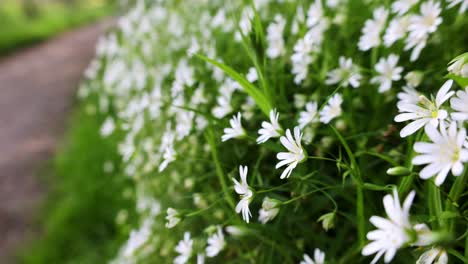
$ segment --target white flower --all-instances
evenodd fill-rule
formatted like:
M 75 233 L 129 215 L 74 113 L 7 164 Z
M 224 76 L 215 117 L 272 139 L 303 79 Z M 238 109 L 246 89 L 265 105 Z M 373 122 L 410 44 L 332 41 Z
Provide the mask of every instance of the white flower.
M 167 222 L 166 224 L 166 228 L 172 228 L 176 226 L 181 220 L 180 215 L 178 211 L 172 208 L 168 208 L 167 210 L 167 214 L 166 218 Z
M 360 84 L 360 81 L 362 77 L 359 73 L 359 68 L 355 65 L 353 63 L 351 58 L 347 58 L 340 55 L 339 62 L 339 68 L 332 70 L 327 73 L 327 78 L 325 82 L 328 85 L 336 84 L 341 83 L 346 88 L 349 84 L 354 88 L 358 88 Z
M 206 249 L 206 255 L 209 257 L 214 257 L 218 255 L 219 253 L 225 246 L 226 245 L 223 233 L 220 226 L 217 227 L 217 232 L 211 236 L 209 237 L 207 241 L 208 245 Z
M 416 37 L 422 37 L 428 34 L 436 32 L 438 26 L 442 23 L 442 18 L 438 16 L 440 16 L 441 10 L 439 2 L 435 2 L 431 0 L 427 2 L 422 3 L 420 9 L 421 15 L 415 15 L 410 18 L 410 24 L 408 28 L 410 35 L 414 35 Z
M 236 192 L 236 193 L 240 195 L 241 199 L 238 203 L 235 209 L 236 213 L 238 213 L 242 212 L 242 216 L 244 220 L 248 223 L 249 223 L 249 218 L 252 216 L 249 207 L 249 205 L 253 197 L 253 193 L 249 186 L 247 182 L 247 178 L 248 168 L 247 166 L 241 167 L 243 166 L 239 166 L 239 171 L 241 182 L 238 181 L 234 178 L 231 179 L 235 182 L 234 188 Z
M 402 17 L 397 17 L 391 20 L 389 25 L 385 33 L 384 38 L 384 43 L 386 47 L 389 47 L 398 40 L 404 38 L 407 32 L 409 24 L 409 18 L 408 16 L 404 16 Z
M 175 251 L 180 254 L 174 260 L 174 264 L 185 264 L 190 258 L 192 254 L 192 251 L 193 241 L 190 237 L 190 233 L 185 231 L 184 235 L 184 239 L 180 241 L 179 242 L 176 247 Z
M 383 202 L 388 219 L 377 216 L 373 216 L 370 218 L 370 222 L 379 229 L 367 232 L 367 238 L 372 241 L 362 249 L 362 255 L 367 256 L 374 254 L 376 254 L 371 263 L 373 264 L 377 262 L 383 254 L 385 254 L 384 259 L 385 263 L 389 263 L 395 255 L 397 250 L 409 242 L 411 242 L 408 230 L 412 230 L 409 219 L 409 211 L 415 195 L 414 191 L 410 192 L 403 204 L 403 206 L 400 205 L 400 202 L 396 188 L 393 191 L 393 196 L 389 194 L 384 197 Z
M 411 135 L 424 126 L 431 125 L 436 128 L 442 120 L 443 121 L 448 115 L 447 111 L 441 109 L 441 105 L 451 97 L 454 93 L 453 91 L 449 92 L 453 82 L 452 80 L 447 80 L 437 93 L 435 101 L 431 101 L 424 96 L 423 95 L 419 96 L 419 100 L 417 103 L 411 102 L 399 102 L 397 105 L 401 114 L 397 115 L 395 118 L 395 122 L 404 122 L 410 120 L 414 121 L 403 128 L 400 132 L 400 137 L 406 137 Z
M 276 200 L 277 199 L 272 199 L 268 197 L 265 197 L 262 203 L 262 207 L 259 211 L 259 221 L 263 224 L 274 219 L 277 215 L 279 212 L 280 201 Z
M 294 127 L 294 139 L 289 129 L 286 130 L 286 136 L 281 136 L 280 140 L 282 144 L 289 152 L 281 152 L 277 154 L 277 158 L 281 161 L 276 165 L 276 169 L 277 169 L 285 165 L 289 165 L 283 172 L 280 177 L 281 179 L 288 178 L 292 172 L 292 171 L 298 164 L 306 159 L 307 153 L 303 149 L 301 143 L 302 134 L 299 127 Z
M 392 5 L 392 10 L 395 14 L 396 13 L 401 16 L 402 15 L 408 12 L 410 8 L 414 5 L 420 1 L 418 0 L 397 0 L 399 1 L 395 1 Z
M 258 74 L 256 68 L 252 67 L 250 67 L 248 72 L 246 76 L 247 80 L 252 83 L 258 80 Z
M 280 131 L 282 130 L 281 127 L 278 122 L 279 115 L 280 114 L 276 112 L 276 109 L 270 111 L 270 122 L 263 121 L 262 123 L 262 127 L 258 132 L 260 136 L 257 139 L 257 144 L 259 144 L 264 143 L 271 138 L 276 138 L 281 136 Z
M 176 153 L 172 145 L 171 145 L 167 147 L 166 147 L 164 151 L 163 157 L 163 161 L 159 166 L 159 172 L 160 172 L 164 171 L 167 166 L 172 162 L 176 160 Z
M 110 117 L 108 117 L 104 122 L 102 126 L 101 127 L 100 132 L 101 136 L 106 137 L 112 134 L 115 129 L 115 125 L 114 120 Z
M 359 50 L 366 51 L 381 44 L 381 39 L 380 35 L 384 28 L 388 16 L 388 12 L 384 7 L 380 7 L 375 9 L 373 13 L 373 19 L 368 19 L 365 24 L 362 30 L 362 35 L 359 40 L 358 44 Z
M 398 105 L 407 104 L 418 104 L 421 95 L 417 90 L 410 86 L 404 86 L 403 88 L 403 92 L 399 92 L 397 95 L 397 96 L 399 100 Z
M 299 114 L 300 116 L 298 121 L 299 125 L 299 126 L 302 130 L 306 125 L 318 122 L 318 106 L 316 102 L 308 102 L 305 106 L 305 111 L 301 111 Z
M 310 7 L 307 13 L 307 19 L 306 23 L 309 28 L 313 27 L 314 26 L 320 22 L 323 18 L 324 17 L 324 13 L 323 9 L 322 2 L 321 0 L 316 0 Z
M 407 51 L 412 49 L 410 60 L 412 62 L 416 61 L 419 57 L 422 50 L 426 46 L 428 38 L 428 34 L 421 37 L 419 37 L 413 34 L 410 34 L 407 38 L 405 44 L 404 50 Z
M 321 249 L 316 248 L 314 251 L 314 259 L 311 258 L 308 254 L 304 254 L 303 259 L 304 257 L 303 261 L 300 262 L 300 264 L 324 264 L 325 262 L 325 253 L 320 250 Z
M 197 262 L 195 263 L 200 264 L 204 264 L 205 262 L 205 256 L 202 254 L 197 254 Z
M 200 46 L 196 38 L 193 37 L 192 39 L 191 46 L 188 48 L 187 53 L 188 57 L 192 57 L 195 54 L 200 50 Z
M 416 152 L 422 154 L 415 157 L 412 162 L 413 164 L 418 165 L 428 164 L 420 173 L 420 177 L 423 179 L 428 179 L 437 174 L 435 181 L 436 185 L 438 186 L 442 184 L 451 169 L 453 176 L 458 176 L 462 174 L 463 170 L 463 163 L 468 161 L 468 150 L 463 146 L 466 139 L 466 130 L 463 128 L 458 131 L 456 126 L 456 122 L 452 122 L 448 130 L 445 128 L 444 123 L 441 123 L 439 132 L 435 126 L 426 126 L 425 129 L 426 134 L 433 143 L 421 142 L 415 142 L 414 149 Z
M 409 34 L 408 38 L 406 40 L 405 50 L 413 49 L 410 59 L 410 61 L 415 61 L 419 56 L 422 50 L 426 45 L 430 33 L 434 33 L 442 22 L 442 18 L 440 16 L 441 10 L 439 2 L 434 3 L 434 1 L 429 1 L 421 4 L 420 11 L 422 15 L 411 15 L 408 28 Z
M 397 66 L 399 58 L 396 54 L 391 54 L 386 58 L 380 58 L 378 62 L 375 66 L 375 70 L 379 75 L 372 78 L 371 83 L 375 84 L 379 84 L 379 92 L 382 93 L 387 91 L 391 89 L 392 85 L 392 81 L 397 81 L 401 79 L 401 73 L 403 70 L 403 68 Z
M 340 94 L 337 93 L 329 100 L 327 105 L 324 107 L 320 113 L 320 122 L 327 124 L 333 119 L 341 115 L 342 111 L 341 106 L 343 100 Z
M 294 82 L 299 85 L 306 77 L 308 73 L 308 67 L 314 60 L 310 54 L 313 47 L 313 43 L 307 38 L 305 37 L 298 40 L 294 47 L 294 53 L 291 57 L 292 65 L 292 72 L 295 77 Z
M 222 141 L 224 142 L 230 139 L 234 138 L 238 138 L 242 137 L 246 135 L 246 133 L 241 123 L 241 114 L 242 113 L 238 112 L 237 116 L 233 116 L 233 117 L 230 121 L 231 128 L 225 128 L 224 130 L 224 134 L 222 137 Z
M 450 100 L 451 108 L 457 112 L 452 113 L 451 116 L 454 120 L 461 121 L 467 121 L 468 119 L 468 86 L 467 88 L 466 86 L 465 91 L 457 91 L 456 93 L 456 97 L 455 97 Z
M 460 76 L 464 78 L 468 78 L 468 53 L 466 53 L 459 56 L 452 61 L 447 69 L 450 73 Z
M 231 99 L 231 95 L 230 94 L 226 95 L 224 94 L 222 94 L 217 97 L 217 105 L 212 109 L 212 113 L 216 118 L 220 119 L 224 117 L 231 112 L 232 112 L 232 108 L 230 103 Z
M 416 262 L 416 264 L 447 264 L 448 262 L 448 256 L 445 250 L 441 248 L 440 248 L 435 247 L 423 253 L 420 257 Z
M 266 38 L 268 45 L 266 52 L 267 56 L 272 59 L 276 58 L 284 54 L 285 50 L 285 46 L 283 38 L 283 34 L 284 28 L 286 24 L 286 20 L 280 15 L 276 15 L 273 23 L 270 24 L 267 29 L 267 34 Z
M 448 0 L 449 4 L 450 3 L 448 7 L 450 8 L 456 5 L 461 3 L 461 5 L 459 11 L 460 14 L 465 12 L 468 8 L 468 0 Z

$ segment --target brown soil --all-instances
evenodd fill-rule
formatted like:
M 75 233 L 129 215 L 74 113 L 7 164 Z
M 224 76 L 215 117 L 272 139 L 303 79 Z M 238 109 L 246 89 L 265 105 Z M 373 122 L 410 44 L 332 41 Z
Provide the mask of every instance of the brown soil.
M 113 21 L 109 19 L 62 35 L 56 38 L 41 44 L 0 60 L 0 224 L 0 263 L 12 263 L 11 257 L 14 251 L 22 246 L 33 231 L 33 219 L 40 201 L 47 187 L 42 184 L 38 176 L 40 167 L 50 159 L 64 130 L 66 118 L 71 109 L 75 90 L 81 78 L 82 73 L 94 55 L 94 47 L 99 36 L 112 25 Z

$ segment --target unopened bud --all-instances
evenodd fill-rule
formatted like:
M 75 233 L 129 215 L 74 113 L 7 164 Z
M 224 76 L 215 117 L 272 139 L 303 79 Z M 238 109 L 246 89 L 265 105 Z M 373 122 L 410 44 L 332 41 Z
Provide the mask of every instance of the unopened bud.
M 334 228 L 335 224 L 335 216 L 336 216 L 335 212 L 331 212 L 323 215 L 318 219 L 318 222 L 322 222 L 322 227 L 323 227 L 325 231 L 328 231 L 330 229 Z
M 406 176 L 410 174 L 411 172 L 408 168 L 400 166 L 396 166 L 398 167 L 394 167 L 387 170 L 387 174 L 389 175 L 396 176 Z

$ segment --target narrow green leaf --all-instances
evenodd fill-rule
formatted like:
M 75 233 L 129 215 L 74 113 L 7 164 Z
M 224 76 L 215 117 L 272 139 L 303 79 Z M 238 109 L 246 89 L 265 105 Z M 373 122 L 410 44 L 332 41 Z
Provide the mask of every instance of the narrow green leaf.
M 266 116 L 269 116 L 269 113 L 272 108 L 269 102 L 263 93 L 255 86 L 246 80 L 244 76 L 240 74 L 230 67 L 215 60 L 211 59 L 199 54 L 195 55 L 201 59 L 219 68 L 240 84 L 244 89 L 254 100 L 259 107 Z

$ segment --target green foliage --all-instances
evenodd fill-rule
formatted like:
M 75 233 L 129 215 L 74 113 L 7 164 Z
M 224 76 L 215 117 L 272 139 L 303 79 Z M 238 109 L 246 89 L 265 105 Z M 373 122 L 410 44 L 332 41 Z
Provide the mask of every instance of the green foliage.
M 115 193 L 122 193 L 129 184 L 124 178 L 103 171 L 103 164 L 111 162 L 118 173 L 119 159 L 112 150 L 113 146 L 112 141 L 100 139 L 98 132 L 99 122 L 94 116 L 86 115 L 83 107 L 70 119 L 71 123 L 69 132 L 64 143 L 53 162 L 52 171 L 46 171 L 45 180 L 49 194 L 40 216 L 40 226 L 38 238 L 28 249 L 21 253 L 20 263 L 38 264 L 43 263 L 75 263 L 86 264 L 101 263 L 106 259 L 112 257 L 122 237 L 115 221 L 115 216 L 122 207 L 130 206 L 127 200 L 120 196 L 116 196 Z
M 19 1 L 1 1 L 0 6 L 0 55 L 4 55 L 22 47 L 45 40 L 51 37 L 67 30 L 96 20 L 102 17 L 113 13 L 114 6 L 102 3 L 97 5 L 88 0 L 76 6 L 67 6 L 62 4 L 52 3 L 48 3 L 39 5 L 38 15 L 30 18 L 23 11 Z

